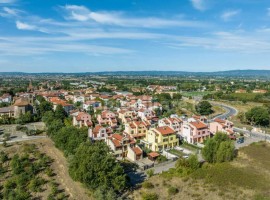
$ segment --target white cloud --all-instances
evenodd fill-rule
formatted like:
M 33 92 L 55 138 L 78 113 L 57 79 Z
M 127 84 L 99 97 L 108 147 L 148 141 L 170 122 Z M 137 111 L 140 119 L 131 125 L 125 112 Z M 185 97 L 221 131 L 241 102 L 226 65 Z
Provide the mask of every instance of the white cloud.
M 7 7 L 3 7 L 2 12 L 0 12 L 0 16 L 5 17 L 18 17 L 22 12 L 23 14 L 23 11 L 16 9 Z
M 28 24 L 20 21 L 16 21 L 16 27 L 20 30 L 37 30 L 37 27 L 33 25 Z
M 130 17 L 126 15 L 122 12 L 115 12 L 109 11 L 95 12 L 90 10 L 84 6 L 71 5 L 67 5 L 63 7 L 67 14 L 67 19 L 78 20 L 76 21 L 86 22 L 86 21 L 98 23 L 98 24 L 111 25 L 126 27 L 134 27 L 153 28 L 170 27 L 174 26 L 187 27 L 201 27 L 206 25 L 201 22 L 182 19 L 183 18 L 166 19 L 154 17 L 140 18 Z
M 250 54 L 259 53 L 270 53 L 270 40 L 267 33 L 259 32 L 255 32 L 251 33 L 249 32 L 241 31 L 239 32 L 214 32 L 209 35 L 204 37 L 186 36 L 180 36 L 176 38 L 174 43 L 169 43 L 169 47 L 180 48 L 201 48 L 214 51 L 236 52 L 239 53 L 252 53 Z
M 229 21 L 230 20 L 241 12 L 240 10 L 230 10 L 232 11 L 227 11 L 223 13 L 222 12 L 221 18 L 225 21 Z
M 206 4 L 205 0 L 190 0 L 194 8 L 198 10 L 202 11 L 206 10 Z
M 270 15 L 270 8 L 267 8 L 267 13 L 269 17 Z

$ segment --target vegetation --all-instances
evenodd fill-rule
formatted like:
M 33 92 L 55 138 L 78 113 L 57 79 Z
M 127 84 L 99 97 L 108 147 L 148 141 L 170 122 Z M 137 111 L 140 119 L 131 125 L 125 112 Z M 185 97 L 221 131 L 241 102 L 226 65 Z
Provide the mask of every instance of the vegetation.
M 201 115 L 209 115 L 213 113 L 212 106 L 208 101 L 203 101 L 199 102 L 196 106 L 196 112 L 200 114 Z
M 41 154 L 35 145 L 26 144 L 16 148 L 10 147 L 4 151 L 9 151 L 9 154 L 2 151 L 0 154 L 0 172 L 1 174 L 0 183 L 3 187 L 0 190 L 0 199 L 14 199 L 18 200 L 33 199 L 42 194 L 46 196 L 44 192 L 47 190 L 45 185 L 54 178 L 52 177 L 47 177 L 45 171 L 51 169 L 50 166 L 52 162 L 51 158 L 43 154 Z M 58 199 L 65 199 L 66 197 L 65 193 L 58 191 L 57 186 L 56 188 L 57 193 L 62 194 L 62 198 Z M 14 148 L 16 151 L 14 152 Z M 13 149 L 12 151 L 9 150 Z
M 233 143 L 228 137 L 226 134 L 217 132 L 214 137 L 207 140 L 205 144 L 205 146 L 202 151 L 202 153 L 206 161 L 210 162 L 208 163 L 224 162 L 233 160 L 233 159 L 235 156 L 234 144 Z
M 71 176 L 74 180 L 79 181 L 85 184 L 89 188 L 93 190 L 101 187 L 105 189 L 112 189 L 115 191 L 120 192 L 124 190 L 127 184 L 126 180 L 126 176 L 122 167 L 116 161 L 113 155 L 109 154 L 109 149 L 105 143 L 101 142 L 97 142 L 92 144 L 90 142 L 86 142 L 81 144 L 71 160 L 69 170 Z
M 151 177 L 147 182 L 147 185 L 154 185 L 154 187 L 143 187 L 139 190 L 134 192 L 132 197 L 137 200 L 142 199 L 149 194 L 156 194 L 155 198 L 162 199 L 208 199 L 212 200 L 233 199 L 237 200 L 244 199 L 269 199 L 270 171 L 270 157 L 269 153 L 270 147 L 268 143 L 261 142 L 252 144 L 249 146 L 241 148 L 237 158 L 230 162 L 214 163 L 205 163 L 201 164 L 193 157 L 191 160 L 187 159 L 181 159 L 176 163 L 176 168 L 156 176 Z M 167 188 L 167 193 L 159 191 L 163 191 Z
M 63 151 L 69 162 L 69 171 L 70 175 L 74 180 L 82 182 L 85 186 L 91 190 L 99 190 L 93 194 L 100 199 L 109 199 L 109 196 L 102 196 L 102 191 L 107 190 L 115 194 L 121 192 L 127 187 L 127 179 L 122 166 L 118 163 L 113 155 L 109 153 L 109 147 L 103 142 L 98 142 L 92 143 L 87 140 L 87 129 L 70 126 L 69 123 L 64 123 L 67 119 L 62 106 L 58 106 L 55 111 L 49 111 L 45 112 L 42 118 L 47 127 L 49 136 L 53 139 L 56 147 Z

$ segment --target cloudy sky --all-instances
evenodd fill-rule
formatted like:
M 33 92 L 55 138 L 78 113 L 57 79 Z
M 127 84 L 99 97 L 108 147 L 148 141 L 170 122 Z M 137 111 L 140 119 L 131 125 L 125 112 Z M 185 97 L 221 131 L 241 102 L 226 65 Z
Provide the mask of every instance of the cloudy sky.
M 0 71 L 45 72 L 75 72 L 98 71 L 108 71 L 161 70 L 194 71 L 214 71 L 238 69 L 270 69 L 270 0 L 264 0 L 133 0 L 30 0 L 26 1 L 20 0 L 0 0 Z

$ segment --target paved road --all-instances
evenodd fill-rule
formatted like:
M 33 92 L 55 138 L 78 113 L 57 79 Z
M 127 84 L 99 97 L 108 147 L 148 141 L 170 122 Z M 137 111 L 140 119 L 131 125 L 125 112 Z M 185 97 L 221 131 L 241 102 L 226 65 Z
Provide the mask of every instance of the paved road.
M 212 102 L 211 103 L 212 105 L 216 105 L 221 107 L 226 110 L 226 112 L 222 114 L 216 116 L 211 120 L 217 119 L 215 118 L 225 119 L 230 117 L 233 116 L 237 115 L 238 111 L 238 110 L 233 107 L 223 104 Z
M 242 144 L 237 144 L 236 147 L 246 146 L 247 145 L 253 142 L 264 141 L 269 141 L 270 143 L 270 135 L 268 134 L 257 132 L 247 130 L 236 127 L 234 127 L 234 131 L 238 132 L 243 133 L 248 137 L 250 137 Z M 217 118 L 219 118 L 223 119 L 228 118 L 234 115 L 237 115 L 238 111 L 233 107 L 223 104 L 216 103 L 214 102 L 210 102 L 214 105 L 217 105 L 225 109 L 226 111 L 226 113 L 216 116 L 211 120 L 213 120 Z
M 39 139 L 48 137 L 46 136 L 26 136 L 28 137 L 18 138 L 11 138 L 11 139 L 6 142 L 8 143 L 12 143 L 26 141 Z M 0 144 L 3 144 L 3 142 L 0 142 Z

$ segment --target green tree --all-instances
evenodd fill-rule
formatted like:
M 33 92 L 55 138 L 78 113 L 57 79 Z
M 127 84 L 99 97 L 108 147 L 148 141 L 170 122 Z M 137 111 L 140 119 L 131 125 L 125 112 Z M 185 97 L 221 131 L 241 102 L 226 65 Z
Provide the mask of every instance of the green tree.
M 201 115 L 209 115 L 213 113 L 212 106 L 208 101 L 202 101 L 198 103 L 195 108 L 196 108 L 197 113 L 199 113 Z
M 103 142 L 96 142 L 92 144 L 88 141 L 80 145 L 70 163 L 69 173 L 74 180 L 79 181 L 85 184 L 88 188 L 92 189 L 96 189 L 102 186 L 107 189 L 111 188 L 115 191 L 121 191 L 125 188 L 127 183 L 126 176 L 122 167 L 116 161 L 112 154 L 109 153 L 109 149 L 107 145 Z
M 268 109 L 264 107 L 260 106 L 262 107 L 255 107 L 251 109 L 247 112 L 246 113 L 246 120 L 251 124 L 263 126 L 269 126 L 269 122 L 270 118 L 269 116 Z
M 55 110 L 55 117 L 56 119 L 60 119 L 60 120 L 64 121 L 64 120 L 67 115 L 62 105 L 57 105 L 56 109 Z
M 205 146 L 202 150 L 202 154 L 206 161 L 210 162 L 208 163 L 222 162 L 229 161 L 233 159 L 235 155 L 234 151 L 235 151 L 233 142 L 231 141 L 227 135 L 223 133 L 217 132 L 215 136 L 214 137 L 207 140 L 205 144 Z
M 220 163 L 220 162 L 224 162 L 233 160 L 234 156 L 234 144 L 230 141 L 225 141 L 221 142 L 219 147 L 216 153 L 216 161 Z

